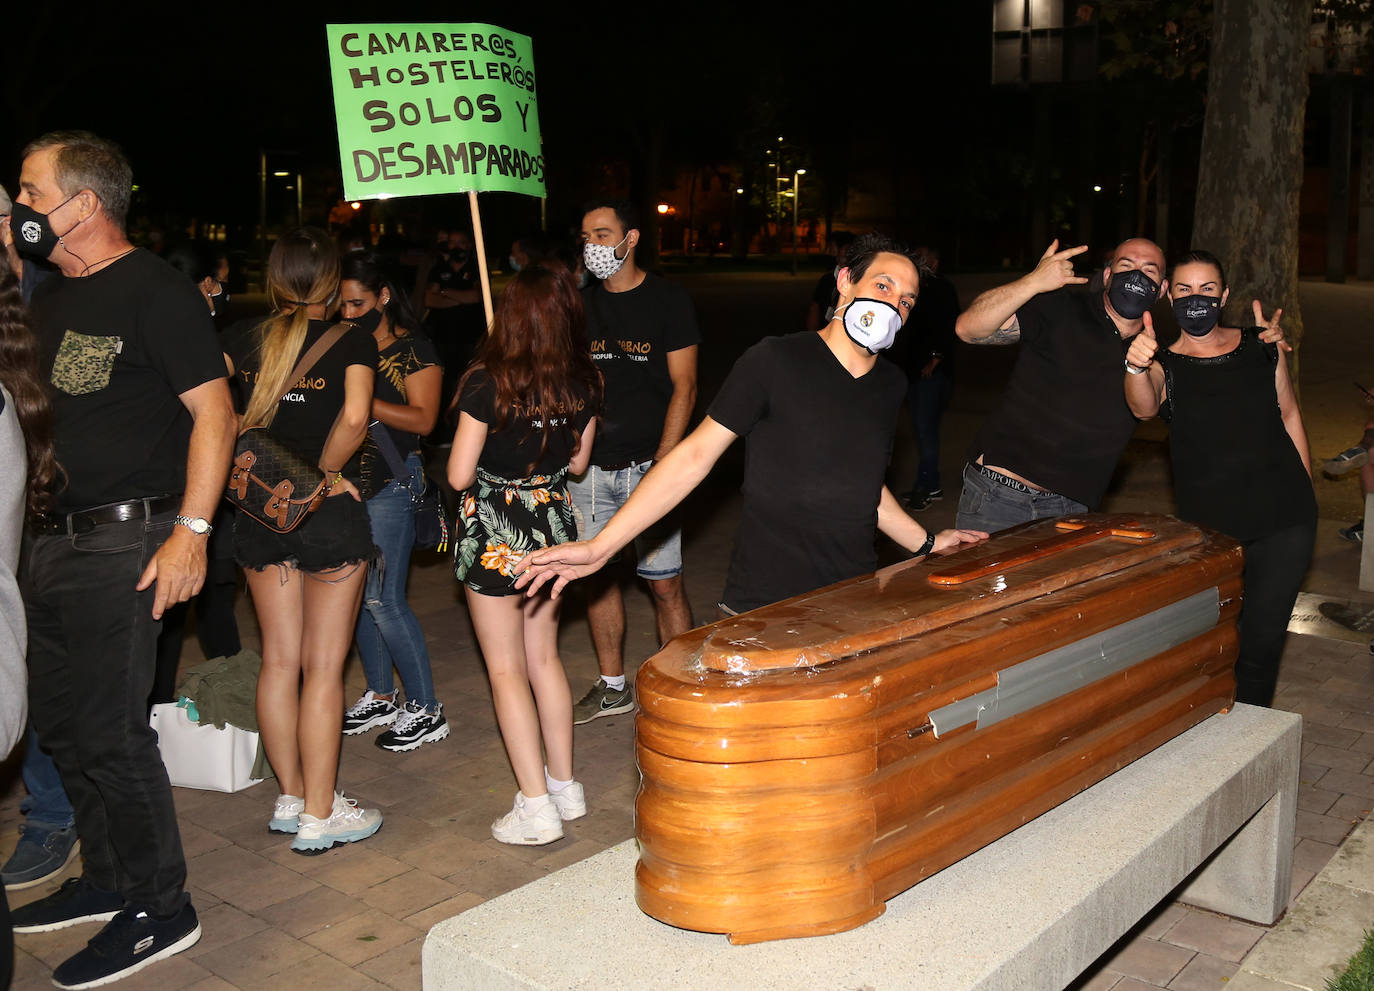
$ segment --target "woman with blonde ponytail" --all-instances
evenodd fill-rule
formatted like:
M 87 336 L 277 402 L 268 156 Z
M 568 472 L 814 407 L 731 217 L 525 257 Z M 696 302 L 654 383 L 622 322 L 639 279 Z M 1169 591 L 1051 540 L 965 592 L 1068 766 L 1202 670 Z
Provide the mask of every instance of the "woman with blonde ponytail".
M 370 415 L 377 350 L 372 334 L 352 325 L 296 383 L 288 381 L 301 356 L 332 327 L 325 318 L 337 304 L 340 258 L 327 232 L 307 226 L 278 239 L 269 257 L 267 279 L 273 316 L 261 324 L 240 323 L 226 331 L 226 356 L 246 404 L 241 427 L 266 427 L 277 440 L 304 456 L 315 459 L 325 475 L 329 493 L 320 508 L 289 534 L 278 533 L 239 513 L 235 521 L 235 553 L 244 570 L 263 637 L 263 664 L 256 693 L 260 734 L 281 790 L 268 826 L 270 830 L 295 834 L 291 849 L 308 855 L 371 836 L 382 824 L 380 811 L 360 808 L 336 789 L 343 703 L 342 668 L 351 643 L 373 545 L 366 508 L 359 498 L 359 451 Z

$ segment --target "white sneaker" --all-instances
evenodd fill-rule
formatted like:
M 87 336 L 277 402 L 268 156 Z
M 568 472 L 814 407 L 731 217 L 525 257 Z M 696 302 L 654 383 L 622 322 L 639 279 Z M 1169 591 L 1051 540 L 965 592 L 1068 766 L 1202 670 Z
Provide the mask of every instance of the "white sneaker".
M 382 825 L 382 813 L 378 810 L 360 808 L 355 800 L 348 799 L 340 793 L 335 793 L 331 815 L 323 820 L 302 811 L 299 815 L 299 827 L 290 848 L 294 851 L 308 856 L 322 853 L 336 845 L 363 840 L 375 834 Z
M 356 702 L 345 710 L 342 727 L 342 735 L 357 735 L 378 727 L 392 724 L 400 712 L 393 700 L 379 697 L 369 688 Z
M 546 768 L 546 785 L 550 799 L 557 809 L 563 821 L 571 821 L 585 816 L 587 812 L 584 789 L 582 784 L 574 780 L 561 791 L 555 791 L 551 784 Z
M 515 845 L 543 845 L 562 838 L 563 830 L 560 812 L 551 800 L 533 812 L 526 807 L 526 797 L 518 790 L 512 811 L 493 823 L 491 829 L 493 837 L 500 842 Z
M 269 831 L 294 834 L 298 831 L 299 817 L 304 810 L 305 802 L 303 798 L 291 795 L 281 794 L 276 800 L 274 807 L 273 816 L 268 825 Z

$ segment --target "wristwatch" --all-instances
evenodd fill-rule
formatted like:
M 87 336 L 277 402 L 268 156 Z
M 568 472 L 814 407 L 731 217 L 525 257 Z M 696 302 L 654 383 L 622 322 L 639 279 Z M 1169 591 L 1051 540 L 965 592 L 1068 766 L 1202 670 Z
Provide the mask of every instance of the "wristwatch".
M 213 530 L 213 526 L 204 518 L 196 518 L 179 515 L 173 519 L 173 524 L 186 526 L 192 532 L 198 535 L 207 535 Z

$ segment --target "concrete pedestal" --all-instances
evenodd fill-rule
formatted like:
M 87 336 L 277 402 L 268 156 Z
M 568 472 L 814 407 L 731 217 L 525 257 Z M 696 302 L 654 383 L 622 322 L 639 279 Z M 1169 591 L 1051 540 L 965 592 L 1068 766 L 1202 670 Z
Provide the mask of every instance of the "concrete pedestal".
M 857 930 L 821 937 L 731 947 L 724 936 L 678 930 L 643 915 L 634 904 L 635 843 L 631 840 L 436 925 L 423 945 L 423 981 L 426 989 L 723 988 L 821 988 L 1058 989 L 1069 982 L 1191 874 L 1183 898 L 1197 905 L 1265 924 L 1277 918 L 1288 901 L 1302 720 L 1297 715 L 1237 704 L 1232 712 L 1211 718 L 1058 807 L 888 902 L 885 914 Z

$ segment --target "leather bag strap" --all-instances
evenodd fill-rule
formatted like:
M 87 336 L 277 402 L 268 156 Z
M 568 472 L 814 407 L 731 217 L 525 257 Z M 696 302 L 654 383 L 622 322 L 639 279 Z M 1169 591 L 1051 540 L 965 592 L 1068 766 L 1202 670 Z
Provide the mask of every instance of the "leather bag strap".
M 330 328 L 306 351 L 288 377 L 288 385 L 278 400 L 279 403 L 314 366 L 343 335 L 353 324 L 346 322 L 341 322 Z

